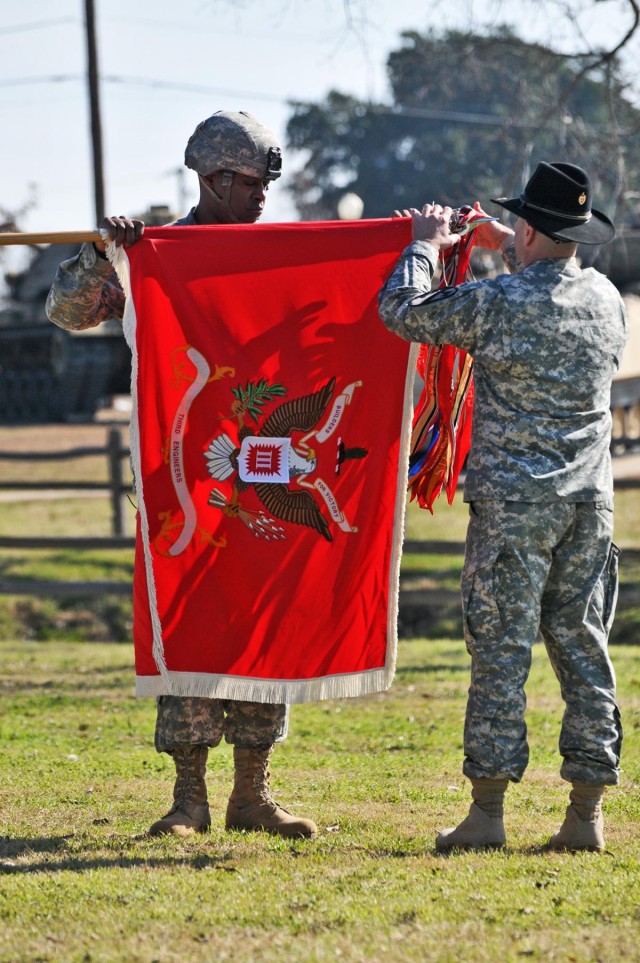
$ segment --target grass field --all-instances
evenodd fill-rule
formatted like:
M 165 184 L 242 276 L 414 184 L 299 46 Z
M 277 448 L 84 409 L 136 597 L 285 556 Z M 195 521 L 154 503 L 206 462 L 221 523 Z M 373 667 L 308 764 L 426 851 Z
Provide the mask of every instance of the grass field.
M 561 707 L 556 684 L 541 649 L 537 649 L 528 692 L 532 758 L 525 782 L 508 790 L 509 849 L 505 853 L 438 856 L 432 847 L 436 830 L 456 822 L 468 806 L 466 781 L 460 776 L 462 723 L 467 682 L 467 658 L 460 640 L 401 642 L 399 671 L 391 691 L 373 697 L 293 707 L 290 739 L 274 752 L 274 788 L 281 801 L 317 820 L 321 831 L 316 841 L 286 842 L 259 834 L 226 833 L 221 826 L 231 780 L 230 748 L 211 752 L 208 779 L 213 819 L 212 834 L 185 841 L 146 838 L 145 829 L 168 805 L 172 776 L 170 760 L 152 751 L 153 701 L 134 699 L 130 651 L 123 645 L 68 643 L 0 643 L 3 671 L 0 710 L 0 961 L 267 961 L 546 960 L 640 960 L 640 846 L 637 829 L 640 812 L 640 667 L 633 647 L 615 649 L 626 731 L 623 784 L 607 794 L 608 850 L 603 856 L 550 854 L 540 848 L 563 817 L 567 788 L 558 777 L 557 736 Z
M 562 710 L 557 683 L 538 645 L 528 688 L 531 761 L 524 783 L 510 788 L 507 799 L 508 848 L 504 853 L 437 855 L 433 843 L 437 830 L 455 824 L 468 808 L 468 787 L 460 772 L 468 659 L 451 613 L 438 610 L 427 637 L 401 639 L 397 677 L 390 691 L 369 698 L 293 706 L 290 738 L 274 751 L 273 784 L 279 801 L 320 824 L 318 840 L 286 842 L 260 834 L 225 833 L 222 823 L 233 770 L 229 746 L 211 752 L 208 779 L 213 822 L 211 834 L 190 840 L 152 839 L 144 831 L 169 805 L 173 777 L 171 760 L 153 751 L 154 703 L 134 699 L 129 600 L 108 597 L 94 601 L 0 597 L 0 963 L 59 961 L 66 963 L 245 961 L 479 961 L 640 961 L 640 663 L 635 645 L 613 645 L 625 731 L 622 784 L 606 794 L 607 852 L 601 856 L 550 854 L 541 847 L 563 818 L 568 787 L 558 777 L 557 739 Z M 98 498 L 0 504 L 0 534 L 108 534 L 108 504 Z M 57 552 L 5 552 L 0 574 L 13 578 L 131 580 L 131 552 Z M 617 539 L 623 546 L 620 638 L 635 643 L 640 622 L 640 493 L 623 491 L 617 498 Z M 412 554 L 403 561 L 403 584 L 421 586 L 429 599 L 455 594 L 462 557 Z M 458 501 L 452 508 L 440 504 L 434 517 L 410 507 L 407 530 L 409 539 L 463 540 L 467 509 Z

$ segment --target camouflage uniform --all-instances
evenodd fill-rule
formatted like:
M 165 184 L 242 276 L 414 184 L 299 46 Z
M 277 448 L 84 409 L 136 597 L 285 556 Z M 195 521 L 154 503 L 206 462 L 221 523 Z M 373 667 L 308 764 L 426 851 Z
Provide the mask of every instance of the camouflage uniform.
M 532 646 L 540 632 L 560 684 L 566 707 L 560 741 L 564 779 L 601 784 L 617 784 L 622 729 L 615 701 L 615 675 L 606 650 L 617 590 L 617 549 L 612 545 L 613 495 L 610 456 L 610 386 L 626 340 L 626 322 L 621 297 L 607 279 L 592 269 L 581 270 L 574 258 L 536 260 L 520 273 L 429 292 L 439 256 L 430 243 L 418 240 L 406 248 L 380 295 L 380 314 L 387 328 L 405 339 L 428 343 L 452 343 L 474 355 L 475 393 L 473 436 L 465 485 L 465 500 L 471 503 L 462 585 L 465 640 L 473 662 L 465 728 L 465 774 L 474 779 L 521 778 L 528 761 L 524 688 L 529 672 Z
M 69 330 L 82 330 L 96 326 L 111 318 L 123 318 L 125 297 L 115 271 L 107 257 L 99 254 L 93 244 L 84 244 L 76 256 L 60 264 L 47 298 L 46 311 L 49 320 L 60 327 Z M 174 222 L 174 226 L 196 225 L 193 209 L 186 216 Z
M 214 747 L 224 738 L 230 743 L 245 748 L 262 748 L 284 739 L 287 733 L 288 707 L 283 704 L 270 704 L 190 697 L 163 696 L 158 699 L 155 745 L 158 752 L 171 752 L 177 747 L 191 745 Z M 96 326 L 109 318 L 122 317 L 124 308 L 124 295 L 110 262 L 98 254 L 92 244 L 85 244 L 78 255 L 60 265 L 47 300 L 47 313 L 50 320 L 60 327 L 75 330 Z M 175 226 L 196 224 L 193 210 L 188 215 L 174 222 Z

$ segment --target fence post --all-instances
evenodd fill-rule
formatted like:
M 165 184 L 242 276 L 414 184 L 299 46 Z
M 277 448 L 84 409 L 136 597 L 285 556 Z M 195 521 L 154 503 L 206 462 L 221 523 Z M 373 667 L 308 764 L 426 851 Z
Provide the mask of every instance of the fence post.
M 111 494 L 112 512 L 112 536 L 119 537 L 124 536 L 124 527 L 122 505 L 123 477 L 122 468 L 122 460 L 121 433 L 119 429 L 113 428 L 109 431 L 107 448 L 109 467 L 109 481 Z

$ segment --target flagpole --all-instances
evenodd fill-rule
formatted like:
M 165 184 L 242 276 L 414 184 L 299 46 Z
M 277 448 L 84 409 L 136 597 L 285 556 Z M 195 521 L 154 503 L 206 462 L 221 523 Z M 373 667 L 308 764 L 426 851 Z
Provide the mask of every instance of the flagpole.
M 80 243 L 101 241 L 103 238 L 99 230 L 95 229 L 90 231 L 70 231 L 35 233 L 12 232 L 0 233 L 0 246 L 7 245 L 27 245 L 69 243 Z

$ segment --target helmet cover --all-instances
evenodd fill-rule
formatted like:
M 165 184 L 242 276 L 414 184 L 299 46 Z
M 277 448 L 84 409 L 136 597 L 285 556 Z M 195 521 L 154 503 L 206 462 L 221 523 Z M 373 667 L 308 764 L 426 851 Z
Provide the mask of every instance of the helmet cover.
M 185 166 L 204 176 L 219 170 L 227 170 L 266 180 L 276 180 L 281 174 L 281 149 L 277 139 L 273 133 L 248 113 L 218 111 L 198 125 L 189 140 L 185 152 Z

